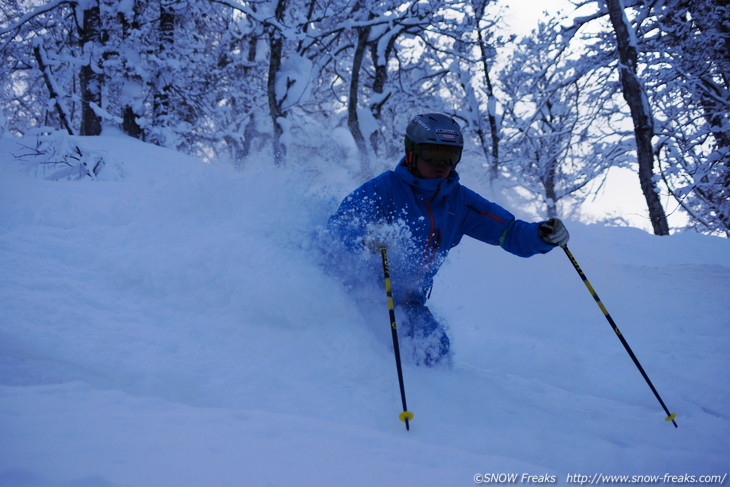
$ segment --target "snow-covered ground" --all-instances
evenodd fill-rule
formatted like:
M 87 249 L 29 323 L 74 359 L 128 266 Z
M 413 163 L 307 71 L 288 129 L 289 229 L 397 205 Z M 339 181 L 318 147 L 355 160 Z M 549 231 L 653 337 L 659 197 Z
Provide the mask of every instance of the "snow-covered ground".
M 96 152 L 106 161 L 98 179 L 48 178 L 59 169 L 19 162 L 14 156 L 25 152 L 14 138 L 0 141 L 0 487 L 403 486 L 467 486 L 494 479 L 487 474 L 519 474 L 515 484 L 530 484 L 542 479 L 562 484 L 598 474 L 659 475 L 658 483 L 673 483 L 665 474 L 726 476 L 730 468 L 730 241 L 691 233 L 660 238 L 635 229 L 570 224 L 572 251 L 670 409 L 677 414 L 678 429 L 664 421 L 665 414 L 562 251 L 525 260 L 470 240 L 453 251 L 434 287 L 430 308 L 449 325 L 455 355 L 453 367 L 430 369 L 404 364 L 405 389 L 414 419 L 408 432 L 399 420 L 400 396 L 390 343 L 386 302 L 368 314 L 322 268 L 314 236 L 342 196 L 358 184 L 345 170 L 315 159 L 309 168 L 274 169 L 264 160 L 237 171 L 118 136 L 75 139 L 85 153 Z

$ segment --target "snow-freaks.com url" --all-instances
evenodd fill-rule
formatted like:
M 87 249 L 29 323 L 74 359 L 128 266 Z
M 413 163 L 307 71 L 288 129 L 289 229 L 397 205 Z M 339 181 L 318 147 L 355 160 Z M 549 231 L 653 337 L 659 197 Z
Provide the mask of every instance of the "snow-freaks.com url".
M 604 485 L 627 484 L 710 484 L 723 485 L 727 479 L 728 474 L 720 475 L 692 475 L 688 474 L 680 475 L 669 474 L 659 475 L 613 475 L 596 473 L 592 475 L 574 474 L 568 474 L 566 478 L 566 483 L 581 485 Z
M 652 475 L 616 475 L 597 473 L 590 475 L 569 473 L 566 477 L 553 474 L 538 475 L 511 473 L 476 473 L 473 481 L 478 484 L 556 484 L 563 480 L 566 484 L 585 485 L 610 485 L 633 484 L 689 484 L 724 485 L 729 474 L 717 475 L 693 475 L 689 474 L 679 475 L 674 474 Z

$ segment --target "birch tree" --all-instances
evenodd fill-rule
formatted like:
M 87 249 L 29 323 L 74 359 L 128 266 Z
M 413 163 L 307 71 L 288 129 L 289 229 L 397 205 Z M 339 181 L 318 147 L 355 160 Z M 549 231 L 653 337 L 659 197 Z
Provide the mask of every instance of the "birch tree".
M 623 91 L 623 95 L 630 109 L 633 122 L 638 164 L 638 172 L 641 188 L 646 201 L 653 230 L 656 235 L 669 235 L 669 228 L 666 215 L 659 195 L 660 191 L 657 184 L 654 155 L 652 140 L 654 133 L 654 123 L 648 98 L 638 74 L 638 40 L 634 29 L 625 14 L 623 0 L 605 0 L 612 26 L 615 32 L 619 62 L 618 69 Z

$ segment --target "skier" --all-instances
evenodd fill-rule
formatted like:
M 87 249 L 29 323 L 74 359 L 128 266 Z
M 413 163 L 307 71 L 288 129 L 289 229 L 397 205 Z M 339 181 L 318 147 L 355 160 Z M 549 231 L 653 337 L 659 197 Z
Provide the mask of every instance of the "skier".
M 450 116 L 440 113 L 427 113 L 415 116 L 407 125 L 405 139 L 405 156 L 392 171 L 387 171 L 362 185 L 344 199 L 336 213 L 330 217 L 328 225 L 348 251 L 355 252 L 376 252 L 384 246 L 397 257 L 391 260 L 390 270 L 394 299 L 405 320 L 399 323 L 400 332 L 414 341 L 414 362 L 428 366 L 435 365 L 450 356 L 450 341 L 441 323 L 436 320 L 426 305 L 436 273 L 450 250 L 466 235 L 523 257 L 546 253 L 557 246 L 568 244 L 569 234 L 560 219 L 531 223 L 516 219 L 511 213 L 460 184 L 455 168 L 461 158 L 464 142 L 459 124 Z

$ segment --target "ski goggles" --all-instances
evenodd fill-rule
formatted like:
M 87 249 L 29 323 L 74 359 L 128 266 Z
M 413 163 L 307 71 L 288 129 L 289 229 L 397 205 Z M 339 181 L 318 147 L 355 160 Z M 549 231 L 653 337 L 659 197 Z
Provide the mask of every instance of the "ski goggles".
M 417 156 L 426 163 L 433 166 L 445 165 L 449 167 L 455 167 L 461 159 L 462 152 L 462 148 L 454 146 L 431 144 L 417 144 L 414 151 Z

